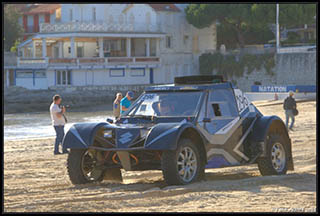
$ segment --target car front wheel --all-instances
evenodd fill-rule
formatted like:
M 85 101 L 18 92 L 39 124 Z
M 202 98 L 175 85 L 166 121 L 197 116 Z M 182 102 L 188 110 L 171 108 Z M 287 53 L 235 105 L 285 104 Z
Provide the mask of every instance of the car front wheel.
M 103 180 L 103 173 L 102 169 L 98 166 L 97 160 L 94 154 L 87 149 L 71 149 L 70 153 L 69 153 L 67 162 L 67 166 L 69 177 L 72 183 L 75 184 L 83 184 L 93 182 L 99 182 Z
M 200 178 L 204 175 L 204 163 L 202 163 L 200 156 L 200 150 L 191 140 L 187 139 L 181 139 L 178 144 L 178 148 L 174 151 L 167 151 L 163 152 L 161 162 L 163 175 L 165 180 L 168 185 L 182 185 L 191 183 L 201 179 Z

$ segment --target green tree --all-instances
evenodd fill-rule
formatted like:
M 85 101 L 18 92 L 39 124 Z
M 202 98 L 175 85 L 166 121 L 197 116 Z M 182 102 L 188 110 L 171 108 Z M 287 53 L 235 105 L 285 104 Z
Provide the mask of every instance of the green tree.
M 20 15 L 16 8 L 13 4 L 5 4 L 4 7 L 4 40 L 4 47 L 5 51 L 10 51 L 11 47 L 15 46 L 20 37 L 23 32 L 22 26 L 18 23 L 18 19 Z
M 211 26 L 214 22 L 218 21 L 220 24 L 217 29 L 218 39 L 218 45 L 220 35 L 220 41 L 227 42 L 232 42 L 230 43 L 224 43 L 230 47 L 235 46 L 243 48 L 245 44 L 252 42 L 265 42 L 271 39 L 272 35 L 269 28 L 269 24 L 275 24 L 276 20 L 276 4 L 190 4 L 185 10 L 187 21 L 198 29 Z M 282 26 L 290 27 L 302 24 L 306 24 L 315 23 L 316 8 L 316 4 L 280 4 L 280 17 L 279 21 Z
M 316 12 L 316 4 L 279 4 L 279 25 L 287 28 L 291 28 L 299 26 L 306 24 L 312 24 L 316 23 L 316 18 L 315 20 Z M 275 14 L 275 9 L 274 12 Z
M 268 23 L 270 14 L 264 14 L 264 19 L 257 19 L 262 16 L 262 14 L 258 14 L 267 11 L 269 5 L 264 4 L 262 8 L 257 4 L 190 4 L 185 10 L 187 19 L 189 23 L 198 28 L 202 28 L 211 26 L 215 21 L 219 22 L 224 32 L 230 31 L 230 34 L 235 34 L 236 43 L 239 47 L 243 48 L 245 44 L 245 35 L 250 29 L 255 28 L 266 28 Z

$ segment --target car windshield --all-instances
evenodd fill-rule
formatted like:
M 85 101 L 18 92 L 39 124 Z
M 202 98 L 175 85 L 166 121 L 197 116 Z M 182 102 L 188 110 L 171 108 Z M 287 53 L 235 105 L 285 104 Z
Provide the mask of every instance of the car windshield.
M 197 112 L 201 97 L 203 93 L 201 92 L 193 92 L 158 92 L 146 93 L 141 96 L 136 102 L 134 106 L 127 111 L 124 115 L 131 116 L 163 116 L 170 117 L 191 116 L 195 116 Z

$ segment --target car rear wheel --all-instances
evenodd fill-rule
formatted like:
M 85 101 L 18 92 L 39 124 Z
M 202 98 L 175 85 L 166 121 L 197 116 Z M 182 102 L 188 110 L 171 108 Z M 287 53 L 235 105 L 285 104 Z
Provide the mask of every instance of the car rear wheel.
M 161 162 L 163 175 L 165 180 L 168 185 L 182 185 L 191 183 L 201 179 L 204 174 L 204 163 L 201 161 L 199 148 L 189 139 L 181 139 L 178 144 L 177 150 L 173 151 L 167 151 L 163 152 Z
M 70 153 L 69 153 L 67 162 L 67 166 L 69 177 L 72 183 L 75 184 L 83 184 L 93 182 L 99 182 L 103 180 L 103 170 L 98 166 L 97 161 L 97 160 L 94 154 L 87 149 L 71 149 Z
M 266 157 L 261 158 L 257 160 L 259 170 L 262 176 L 263 175 L 277 175 L 286 174 L 288 167 L 287 168 L 289 154 L 287 144 L 284 139 L 283 137 L 278 134 L 271 134 L 268 140 L 266 152 Z

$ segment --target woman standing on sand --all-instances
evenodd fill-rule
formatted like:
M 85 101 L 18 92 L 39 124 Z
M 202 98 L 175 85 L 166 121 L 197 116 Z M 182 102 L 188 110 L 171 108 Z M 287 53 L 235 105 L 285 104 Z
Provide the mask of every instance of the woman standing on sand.
M 119 118 L 120 116 L 120 102 L 123 96 L 122 97 L 122 93 L 117 93 L 116 96 L 116 98 L 113 103 L 113 113 L 115 117 L 115 118 Z

